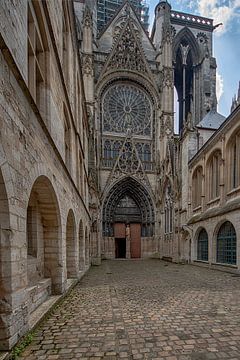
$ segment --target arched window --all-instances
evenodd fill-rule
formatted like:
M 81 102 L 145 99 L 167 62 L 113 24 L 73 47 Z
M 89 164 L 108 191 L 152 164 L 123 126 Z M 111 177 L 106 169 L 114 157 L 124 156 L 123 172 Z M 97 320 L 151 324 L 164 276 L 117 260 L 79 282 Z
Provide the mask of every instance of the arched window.
M 124 81 L 122 82 L 116 82 L 107 89 L 103 95 L 102 102 L 102 128 L 103 132 L 109 132 L 121 134 L 127 134 L 130 129 L 133 134 L 140 136 L 151 136 L 152 132 L 152 103 L 149 94 L 141 87 L 136 84 L 130 83 Z
M 64 137 L 65 155 L 65 163 L 69 171 L 71 172 L 71 126 L 69 120 L 68 113 L 64 104 Z
M 139 160 L 143 160 L 143 144 L 139 143 L 136 143 L 135 146 L 137 150 L 139 158 L 141 159 Z
M 144 155 L 144 161 L 149 162 L 151 162 L 151 149 L 149 144 L 145 144 L 144 147 L 144 152 L 143 157 Z
M 62 57 L 63 71 L 65 79 L 65 83 L 68 87 L 69 83 L 69 74 L 70 56 L 70 52 L 69 29 L 69 22 L 67 10 L 67 2 L 63 1 L 62 2 L 63 9 L 62 26 Z
M 43 27 L 41 25 L 43 22 L 42 15 L 40 7 L 39 2 L 28 2 L 28 70 L 28 87 L 31 94 L 41 114 L 46 121 L 47 117 L 47 93 L 48 81 L 49 59 L 49 50 L 47 41 L 47 37 Z
M 209 200 L 216 199 L 220 194 L 220 173 L 221 155 L 221 151 L 217 149 L 211 157 L 208 164 L 208 171 L 209 191 Z
M 118 157 L 121 146 L 121 142 L 119 141 L 115 141 L 113 147 L 113 159 L 117 159 L 117 157 Z
M 173 229 L 173 210 L 172 195 L 172 191 L 171 186 L 172 185 L 168 184 L 165 191 L 165 199 L 164 216 L 165 230 L 165 234 L 172 233 Z
M 199 44 L 191 31 L 186 27 L 177 33 L 174 39 L 173 48 L 173 59 L 175 64 L 174 71 L 174 84 L 175 90 L 174 94 L 175 110 L 176 114 L 175 119 L 175 130 L 177 133 L 181 133 L 184 127 L 186 121 L 191 121 L 191 117 L 195 110 L 193 105 L 196 100 L 196 92 L 195 90 L 199 80 L 197 75 L 198 69 L 196 65 L 200 62 L 201 54 Z
M 230 174 L 229 172 L 230 180 L 230 189 L 234 189 L 240 186 L 240 130 L 233 138 L 230 144 L 230 164 L 229 162 L 230 168 Z
M 228 221 L 226 221 L 220 228 L 217 237 L 217 262 L 219 263 L 236 264 L 236 232 L 232 224 Z
M 201 206 L 202 194 L 202 181 L 203 171 L 202 166 L 200 166 L 194 171 L 192 179 L 192 196 L 193 208 L 195 208 L 199 206 Z
M 198 236 L 197 247 L 197 260 L 208 261 L 208 235 L 205 229 L 202 229 L 199 234 Z
M 146 170 L 151 170 L 151 148 L 150 144 L 144 144 L 143 150 L 144 150 L 143 154 L 144 168 Z
M 112 151 L 111 142 L 108 140 L 107 139 L 104 143 L 104 163 L 103 161 L 104 166 L 109 167 L 111 167 L 112 161 Z

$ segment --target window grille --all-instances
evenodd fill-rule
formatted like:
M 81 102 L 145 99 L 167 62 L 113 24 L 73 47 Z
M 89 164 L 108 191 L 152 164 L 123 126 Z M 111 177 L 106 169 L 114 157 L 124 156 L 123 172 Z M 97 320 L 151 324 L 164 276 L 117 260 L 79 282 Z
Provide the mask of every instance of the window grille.
M 220 263 L 232 264 L 236 264 L 236 233 L 234 228 L 232 224 L 228 221 L 221 226 L 221 227 L 218 233 L 217 238 L 217 262 Z
M 198 238 L 197 249 L 197 259 L 200 260 L 204 261 L 208 261 L 208 235 L 205 229 L 202 229 L 199 234 Z

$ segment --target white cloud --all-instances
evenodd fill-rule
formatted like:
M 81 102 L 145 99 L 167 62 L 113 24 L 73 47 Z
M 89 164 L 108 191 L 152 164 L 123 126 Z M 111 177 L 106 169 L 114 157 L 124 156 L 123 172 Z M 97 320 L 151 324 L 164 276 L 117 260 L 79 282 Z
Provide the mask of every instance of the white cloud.
M 240 5 L 240 0 L 230 0 L 226 1 L 221 6 L 220 1 L 221 0 L 198 0 L 198 10 L 201 15 L 207 17 L 213 18 L 214 20 L 214 24 L 223 23 L 223 25 L 218 27 L 216 30 L 216 34 L 220 35 L 227 31 L 228 28 L 232 20 L 235 16 L 238 16 L 238 12 Z
M 220 99 L 223 94 L 224 90 L 224 83 L 223 78 L 217 71 L 216 76 L 216 93 L 218 104 Z

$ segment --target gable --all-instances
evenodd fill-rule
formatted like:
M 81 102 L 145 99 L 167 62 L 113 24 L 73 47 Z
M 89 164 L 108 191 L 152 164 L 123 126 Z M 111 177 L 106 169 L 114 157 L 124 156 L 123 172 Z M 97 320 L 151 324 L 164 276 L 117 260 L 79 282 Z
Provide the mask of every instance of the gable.
M 98 51 L 108 53 L 111 51 L 118 36 L 127 21 L 131 18 L 135 31 L 144 49 L 146 56 L 149 61 L 155 61 L 156 52 L 155 48 L 150 39 L 148 35 L 144 29 L 134 10 L 131 5 L 127 2 L 125 2 L 116 14 L 110 21 L 107 25 L 99 35 L 98 44 Z
M 117 38 L 114 46 L 112 51 L 109 55 L 105 64 L 101 72 L 100 78 L 107 73 L 118 70 L 129 71 L 133 71 L 147 76 L 147 77 L 152 79 L 152 73 L 150 69 L 139 39 L 137 35 L 133 24 L 131 18 L 129 18 L 123 27 L 120 33 Z

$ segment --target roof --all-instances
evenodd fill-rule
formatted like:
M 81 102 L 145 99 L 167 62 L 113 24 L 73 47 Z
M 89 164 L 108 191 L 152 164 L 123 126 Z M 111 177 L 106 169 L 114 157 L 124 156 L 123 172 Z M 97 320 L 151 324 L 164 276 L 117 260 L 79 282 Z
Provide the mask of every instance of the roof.
M 209 129 L 217 130 L 222 124 L 225 120 L 226 119 L 223 115 L 219 114 L 216 110 L 210 110 L 204 117 L 197 125 L 198 128 L 202 128 Z
M 213 146 L 214 142 L 218 141 L 223 131 L 227 131 L 231 126 L 234 123 L 239 121 L 240 107 L 240 103 L 235 110 L 226 118 L 220 126 L 218 130 L 212 134 L 212 135 L 204 144 L 196 154 L 190 159 L 188 163 L 190 166 L 202 156 L 203 152 L 210 147 Z

